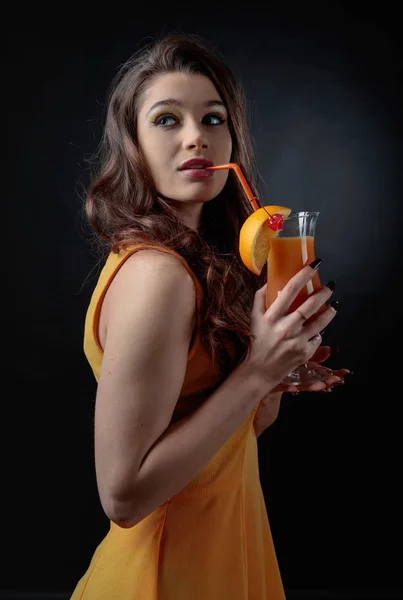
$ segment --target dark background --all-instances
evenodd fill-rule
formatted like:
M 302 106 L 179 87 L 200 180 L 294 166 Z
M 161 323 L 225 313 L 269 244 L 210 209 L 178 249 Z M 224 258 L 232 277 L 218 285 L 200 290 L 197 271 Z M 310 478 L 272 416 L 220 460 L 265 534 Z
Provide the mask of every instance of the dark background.
M 81 196 L 88 181 L 88 160 L 99 142 L 104 116 L 103 106 L 108 86 L 117 69 L 141 43 L 164 32 L 181 31 L 200 34 L 217 49 L 242 80 L 249 102 L 249 115 L 260 172 L 265 184 L 261 196 L 264 204 L 280 204 L 301 210 L 320 210 L 315 248 L 322 261 L 321 280 L 336 279 L 334 298 L 340 301 L 339 314 L 326 331 L 324 343 L 338 344 L 341 352 L 328 363 L 354 369 L 345 386 L 327 394 L 284 395 L 279 420 L 259 438 L 261 479 L 283 579 L 289 597 L 313 597 L 322 590 L 344 591 L 344 597 L 397 597 L 401 584 L 402 499 L 398 474 L 401 464 L 401 286 L 402 148 L 402 46 L 398 6 L 386 1 L 371 8 L 347 3 L 326 2 L 317 5 L 243 6 L 242 11 L 215 5 L 152 6 L 145 13 L 126 12 L 123 6 L 89 10 L 87 15 L 65 9 L 58 14 L 18 11 L 9 24 L 8 72 L 3 93 L 8 104 L 8 153 L 6 162 L 8 241 L 2 262 L 6 268 L 5 325 L 11 334 L 4 377 L 11 387 L 5 398 L 4 434 L 12 433 L 4 455 L 6 468 L 11 466 L 10 483 L 5 485 L 2 532 L 8 563 L 0 576 L 0 590 L 11 599 L 11 592 L 71 592 L 109 526 L 98 499 L 93 457 L 93 419 L 95 383 L 82 351 L 83 323 L 88 302 L 100 268 L 81 214 Z

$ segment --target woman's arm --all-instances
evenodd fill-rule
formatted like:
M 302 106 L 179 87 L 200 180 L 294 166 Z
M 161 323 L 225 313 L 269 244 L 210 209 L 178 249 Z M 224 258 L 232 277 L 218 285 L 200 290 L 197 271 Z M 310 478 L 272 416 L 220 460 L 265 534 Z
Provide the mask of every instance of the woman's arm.
M 241 363 L 199 408 L 183 419 L 170 425 L 171 418 L 181 390 L 185 376 L 195 302 L 195 293 L 193 283 L 189 275 L 175 257 L 151 251 L 142 251 L 128 259 L 116 276 L 105 300 L 106 339 L 95 407 L 95 455 L 97 482 L 102 506 L 107 516 L 121 527 L 129 529 L 188 485 L 202 470 L 249 415 L 262 397 L 279 382 L 265 381 Z

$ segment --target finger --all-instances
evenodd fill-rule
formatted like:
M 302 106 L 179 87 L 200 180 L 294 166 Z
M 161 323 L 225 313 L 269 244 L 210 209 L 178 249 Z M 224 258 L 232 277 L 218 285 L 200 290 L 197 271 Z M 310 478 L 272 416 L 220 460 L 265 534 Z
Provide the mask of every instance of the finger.
M 295 394 L 299 392 L 299 387 L 289 384 L 281 383 L 276 386 L 276 388 L 272 391 L 277 391 L 286 392 Z
M 300 391 L 315 392 L 324 391 L 328 386 L 322 381 L 318 381 L 311 384 L 304 386 L 300 386 L 299 389 Z
M 329 323 L 333 320 L 337 313 L 336 309 L 330 305 L 322 312 L 321 312 L 307 323 L 303 329 L 306 336 L 310 339 L 314 336 L 320 331 L 324 330 Z
M 320 333 L 317 333 L 317 334 L 310 338 L 308 341 L 309 346 L 311 350 L 312 354 L 314 354 L 322 342 L 322 337 Z
M 261 317 L 266 311 L 266 298 L 267 282 L 255 292 L 255 298 L 251 312 L 251 316 L 256 317 Z
M 310 358 L 310 361 L 320 363 L 325 361 L 332 354 L 332 350 L 330 346 L 320 346 L 316 351 L 314 355 Z
M 331 387 L 337 384 L 342 381 L 341 378 L 333 373 L 332 375 L 331 375 L 327 378 L 324 381 L 327 386 Z
M 303 320 L 307 321 L 318 312 L 321 308 L 326 309 L 325 305 L 333 293 L 333 289 L 332 289 L 326 285 L 321 287 L 320 289 L 312 293 L 296 310 L 291 313 L 296 320 L 300 321 L 302 316 Z M 334 285 L 331 281 L 328 285 Z
M 316 383 L 311 384 L 302 390 L 300 391 L 319 392 L 330 392 L 332 387 L 338 384 L 339 383 L 339 379 L 334 377 L 331 381 L 330 378 L 329 378 L 322 381 L 314 382 Z
M 310 264 L 314 266 L 312 267 L 308 265 L 304 267 L 291 278 L 284 287 L 268 310 L 275 319 L 288 314 L 291 305 L 300 292 L 312 278 L 316 273 L 321 262 L 320 258 Z
M 321 381 L 322 382 L 316 382 L 310 385 L 309 390 L 307 391 L 317 392 L 324 391 L 328 386 L 325 382 Z
M 309 360 L 307 363 L 308 367 L 313 369 L 320 368 L 320 371 L 323 372 L 327 373 L 332 374 L 334 373 L 333 369 L 330 368 L 313 361 Z
M 331 372 L 330 376 L 321 381 L 315 382 L 312 384 L 299 389 L 302 391 L 319 392 L 326 391 L 330 391 L 330 388 L 337 386 L 344 383 L 343 378 L 337 375 L 338 372 Z
M 348 369 L 344 369 L 346 368 L 342 369 L 336 370 L 333 372 L 336 373 L 340 376 L 344 376 L 351 373 L 352 372 Z
M 337 370 L 333 370 L 333 374 L 334 374 L 343 379 L 344 379 L 345 376 L 351 373 L 351 371 L 347 369 L 341 369 Z

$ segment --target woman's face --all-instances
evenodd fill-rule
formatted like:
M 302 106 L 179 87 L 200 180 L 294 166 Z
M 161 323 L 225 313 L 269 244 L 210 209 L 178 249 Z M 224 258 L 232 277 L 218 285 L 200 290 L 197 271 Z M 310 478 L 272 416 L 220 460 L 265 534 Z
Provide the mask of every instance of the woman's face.
M 177 208 L 187 214 L 200 215 L 202 204 L 214 198 L 222 191 L 228 176 L 228 171 L 208 171 L 197 167 L 203 165 L 203 159 L 213 164 L 221 164 L 230 162 L 232 147 L 232 141 L 228 125 L 228 115 L 222 99 L 210 79 L 202 75 L 176 72 L 159 76 L 151 81 L 140 99 L 137 132 L 139 145 L 151 171 L 158 192 L 162 195 L 174 200 Z M 196 159 L 193 169 L 186 168 L 186 161 Z

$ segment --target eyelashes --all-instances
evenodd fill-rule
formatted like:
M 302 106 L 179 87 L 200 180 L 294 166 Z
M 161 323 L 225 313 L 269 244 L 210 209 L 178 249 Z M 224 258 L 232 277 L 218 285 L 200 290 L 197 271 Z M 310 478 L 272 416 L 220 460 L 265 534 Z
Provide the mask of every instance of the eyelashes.
M 152 122 L 154 126 L 158 126 L 165 127 L 170 126 L 173 124 L 171 123 L 164 123 L 164 121 L 174 120 L 176 123 L 177 119 L 175 116 L 168 114 L 163 114 L 158 117 L 154 120 Z
M 204 119 L 209 118 L 216 119 L 217 121 L 217 123 L 209 123 L 212 125 L 219 125 L 225 123 L 226 119 L 220 115 L 218 114 L 210 114 L 205 116 L 203 120 L 204 122 Z
M 165 113 L 160 115 L 155 119 L 151 122 L 154 126 L 158 126 L 162 128 L 166 128 L 171 127 L 178 123 L 179 119 L 174 114 Z M 215 113 L 210 113 L 204 117 L 203 116 L 202 123 L 211 126 L 216 126 L 221 125 L 227 121 L 223 116 Z M 216 121 L 211 123 L 211 120 Z

